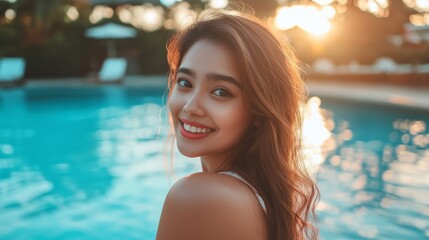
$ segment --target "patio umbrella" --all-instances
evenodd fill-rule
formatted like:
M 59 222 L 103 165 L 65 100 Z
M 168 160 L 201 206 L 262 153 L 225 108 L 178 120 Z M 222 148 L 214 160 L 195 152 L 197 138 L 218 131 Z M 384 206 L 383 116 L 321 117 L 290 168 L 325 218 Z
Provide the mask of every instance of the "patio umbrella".
M 94 27 L 88 28 L 85 33 L 86 37 L 97 39 L 106 39 L 108 48 L 108 56 L 112 57 L 116 57 L 116 50 L 114 42 L 115 40 L 120 39 L 132 38 L 136 37 L 137 33 L 136 29 L 118 24 L 114 23 L 108 23 L 103 25 Z

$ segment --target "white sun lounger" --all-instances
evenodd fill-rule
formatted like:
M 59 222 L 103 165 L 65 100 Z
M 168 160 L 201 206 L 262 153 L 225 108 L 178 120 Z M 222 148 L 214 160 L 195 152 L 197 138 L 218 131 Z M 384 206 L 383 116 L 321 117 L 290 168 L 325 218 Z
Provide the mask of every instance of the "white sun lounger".
M 104 61 L 100 71 L 99 72 L 98 77 L 98 81 L 101 83 L 115 83 L 122 82 L 125 76 L 126 72 L 127 64 L 127 60 L 124 58 L 108 58 L 104 60 Z
M 24 84 L 25 80 L 24 78 L 26 62 L 23 58 L 15 57 L 12 57 L 8 58 L 1 58 L 0 61 L 0 87 L 9 87 L 18 86 Z

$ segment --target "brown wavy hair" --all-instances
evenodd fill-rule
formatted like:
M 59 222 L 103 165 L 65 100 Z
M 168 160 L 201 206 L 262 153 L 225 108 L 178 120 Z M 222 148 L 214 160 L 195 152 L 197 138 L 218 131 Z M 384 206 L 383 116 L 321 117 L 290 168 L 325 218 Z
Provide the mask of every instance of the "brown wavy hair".
M 227 160 L 229 165 L 255 187 L 264 200 L 267 208 L 267 222 L 269 238 L 273 240 L 288 239 L 292 240 L 311 239 L 318 239 L 318 231 L 315 225 L 316 220 L 315 207 L 319 198 L 318 188 L 304 167 L 301 142 L 302 117 L 300 111 L 300 106 L 306 97 L 305 86 L 301 78 L 297 60 L 291 48 L 283 41 L 261 21 L 251 16 L 240 16 L 217 12 L 211 12 L 200 19 L 186 30 L 179 32 L 171 37 L 167 45 L 169 68 L 169 90 L 173 89 L 177 72 L 183 57 L 193 44 L 202 39 L 209 39 L 225 46 L 232 52 L 239 69 L 240 78 L 243 83 L 243 89 L 244 95 L 249 104 L 254 117 L 255 126 L 248 131 L 233 157 Z

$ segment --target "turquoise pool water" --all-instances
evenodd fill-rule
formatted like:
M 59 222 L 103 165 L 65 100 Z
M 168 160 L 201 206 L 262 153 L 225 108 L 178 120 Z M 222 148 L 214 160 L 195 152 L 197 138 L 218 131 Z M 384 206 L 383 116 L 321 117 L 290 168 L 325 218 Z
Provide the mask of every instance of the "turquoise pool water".
M 0 239 L 154 239 L 163 201 L 171 183 L 165 175 L 163 159 L 164 143 L 168 127 L 163 108 L 163 90 L 155 88 L 147 89 L 135 87 L 106 86 L 101 87 L 59 88 L 29 88 L 22 90 L 0 90 Z M 320 107 L 318 98 L 313 98 L 307 112 L 308 122 L 307 136 L 317 136 L 307 141 L 308 155 L 313 159 L 322 196 L 318 209 L 322 239 L 429 239 L 429 130 L 429 112 L 424 112 L 322 98 Z M 178 177 L 200 170 L 198 160 L 179 157 L 175 162 L 175 172 Z

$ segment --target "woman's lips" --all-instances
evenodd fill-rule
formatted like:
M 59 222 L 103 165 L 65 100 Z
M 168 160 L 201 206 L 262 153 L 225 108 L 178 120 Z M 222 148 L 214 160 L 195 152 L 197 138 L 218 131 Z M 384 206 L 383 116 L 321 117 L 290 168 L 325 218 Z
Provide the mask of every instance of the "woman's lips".
M 199 139 L 205 137 L 215 130 L 215 129 L 210 128 L 202 124 L 197 123 L 189 121 L 184 119 L 179 119 L 180 125 L 180 129 L 181 135 L 185 137 L 185 138 L 192 139 L 192 140 Z

